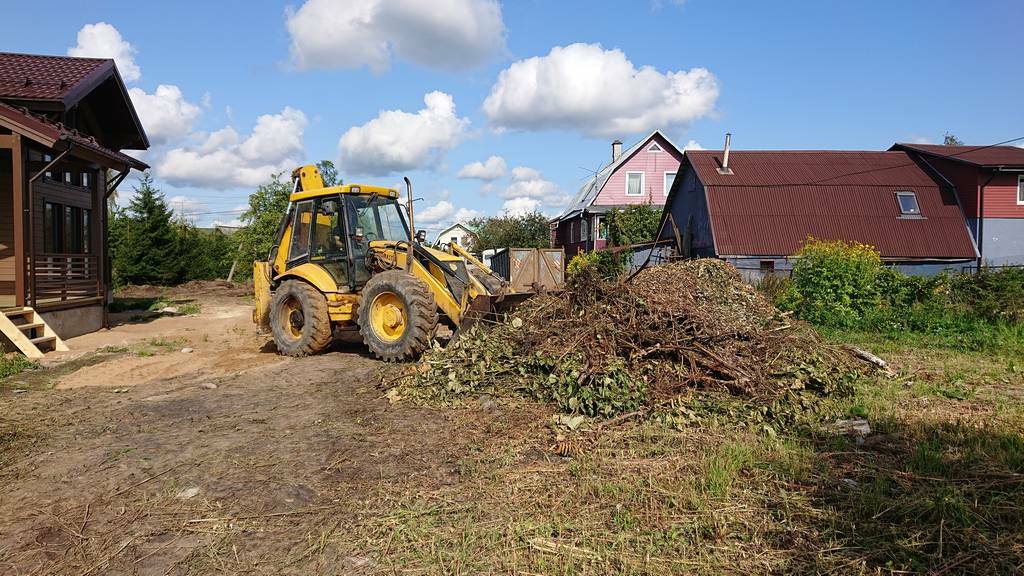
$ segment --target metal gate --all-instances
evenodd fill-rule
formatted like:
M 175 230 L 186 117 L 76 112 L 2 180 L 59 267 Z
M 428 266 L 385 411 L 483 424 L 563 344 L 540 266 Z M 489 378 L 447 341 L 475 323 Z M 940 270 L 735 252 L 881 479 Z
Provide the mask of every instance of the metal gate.
M 508 248 L 497 251 L 491 259 L 492 269 L 510 284 L 513 290 L 520 292 L 559 289 L 563 287 L 564 281 L 564 250 L 560 249 L 516 248 Z

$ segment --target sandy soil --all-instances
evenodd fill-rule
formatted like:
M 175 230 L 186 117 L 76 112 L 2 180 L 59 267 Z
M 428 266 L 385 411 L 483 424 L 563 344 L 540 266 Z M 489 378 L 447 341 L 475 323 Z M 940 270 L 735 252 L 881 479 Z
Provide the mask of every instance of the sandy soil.
M 0 390 L 0 574 L 322 574 L 375 572 L 373 560 L 334 532 L 364 512 L 368 494 L 391 482 L 408 486 L 436 486 L 455 481 L 455 463 L 472 433 L 454 433 L 454 414 L 389 403 L 375 388 L 379 363 L 369 358 L 358 343 L 337 342 L 326 354 L 304 359 L 281 358 L 252 327 L 247 300 L 238 296 L 189 294 L 203 305 L 200 315 L 131 322 L 69 341 L 72 353 L 46 359 L 49 367 L 15 377 L 15 387 L 30 387 L 29 391 Z

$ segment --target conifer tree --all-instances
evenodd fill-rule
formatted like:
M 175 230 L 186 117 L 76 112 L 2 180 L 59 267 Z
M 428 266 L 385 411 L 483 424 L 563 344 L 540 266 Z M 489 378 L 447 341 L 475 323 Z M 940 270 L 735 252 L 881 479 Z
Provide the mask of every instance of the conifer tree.
M 144 173 L 138 185 L 134 187 L 135 194 L 127 208 L 120 241 L 116 256 L 120 280 L 130 284 L 153 284 L 164 285 L 172 283 L 178 278 L 181 263 L 179 257 L 178 243 L 171 223 L 172 215 L 163 195 L 153 184 L 152 175 Z

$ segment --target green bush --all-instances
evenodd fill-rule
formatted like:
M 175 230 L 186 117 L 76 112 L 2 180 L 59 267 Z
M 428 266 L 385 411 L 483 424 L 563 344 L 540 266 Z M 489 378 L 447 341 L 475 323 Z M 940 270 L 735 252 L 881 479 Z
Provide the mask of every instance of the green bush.
M 567 279 L 570 285 L 577 285 L 583 282 L 589 282 L 597 280 L 615 280 L 625 272 L 627 264 L 626 257 L 621 253 L 617 253 L 610 250 L 596 250 L 587 252 L 582 252 L 573 257 L 569 262 L 566 269 Z
M 925 345 L 975 350 L 996 349 L 1011 353 L 1024 350 L 1024 269 L 983 270 L 977 274 L 940 274 L 928 277 L 906 275 L 893 268 L 883 266 L 872 247 L 854 243 L 809 241 L 799 252 L 791 281 L 780 291 L 775 283 L 763 283 L 759 287 L 767 294 L 773 292 L 780 307 L 794 311 L 799 318 L 810 321 L 820 326 L 876 332 L 893 339 L 910 339 Z
M 658 229 L 661 217 L 661 211 L 654 208 L 649 204 L 635 204 L 622 209 L 615 209 L 606 214 L 605 219 L 608 228 L 610 244 L 616 246 L 624 246 L 653 241 Z
M 845 327 L 857 324 L 866 312 L 877 308 L 881 302 L 876 279 L 883 269 L 879 253 L 873 247 L 856 242 L 836 241 L 818 241 L 810 238 L 797 253 L 790 285 L 780 299 L 780 305 L 796 312 L 798 317 L 820 325 Z

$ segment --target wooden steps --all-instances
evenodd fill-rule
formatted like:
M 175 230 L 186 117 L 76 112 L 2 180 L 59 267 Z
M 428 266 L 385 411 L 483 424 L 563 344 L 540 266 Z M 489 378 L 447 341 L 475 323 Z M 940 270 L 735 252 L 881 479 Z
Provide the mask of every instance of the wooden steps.
M 57 335 L 34 309 L 30 307 L 3 308 L 0 318 L 0 330 L 28 359 L 41 359 L 46 351 L 67 351 L 68 348 L 61 338 Z

